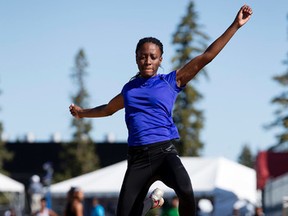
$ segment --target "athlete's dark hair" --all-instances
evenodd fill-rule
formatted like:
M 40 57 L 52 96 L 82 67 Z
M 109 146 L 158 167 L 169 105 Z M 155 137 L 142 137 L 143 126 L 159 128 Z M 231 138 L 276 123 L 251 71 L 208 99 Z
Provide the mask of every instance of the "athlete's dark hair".
M 148 43 L 149 43 L 149 42 L 154 44 L 158 46 L 160 48 L 161 54 L 162 56 L 164 52 L 163 49 L 163 45 L 160 40 L 156 39 L 158 38 L 150 37 L 146 37 L 141 39 L 140 39 L 137 44 L 135 53 L 137 54 L 138 50 L 142 47 L 143 44 Z

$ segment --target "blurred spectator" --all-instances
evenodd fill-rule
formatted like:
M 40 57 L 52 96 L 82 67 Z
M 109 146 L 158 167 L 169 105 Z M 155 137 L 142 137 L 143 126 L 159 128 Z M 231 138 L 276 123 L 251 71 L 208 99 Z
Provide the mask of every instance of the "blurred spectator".
M 239 209 L 234 208 L 233 211 L 232 216 L 240 216 L 240 212 Z
M 33 175 L 30 180 L 30 184 L 28 190 L 29 199 L 30 203 L 30 208 L 31 212 L 35 212 L 39 210 L 41 206 L 40 207 L 41 199 L 43 196 L 43 186 L 41 182 L 40 181 L 40 177 L 37 175 Z
M 93 204 L 93 207 L 91 212 L 91 216 L 105 216 L 105 211 L 104 207 L 100 204 L 98 198 L 94 197 L 93 202 L 92 200 Z
M 51 209 L 47 208 L 47 205 L 46 198 L 41 198 L 40 202 L 40 206 L 41 206 L 39 210 L 33 213 L 32 216 L 59 216 Z
M 10 208 L 10 209 L 4 212 L 4 216 L 16 216 L 15 210 L 12 208 Z
M 174 196 L 171 201 L 171 205 L 170 208 L 169 208 L 165 211 L 163 212 L 162 216 L 179 216 L 178 209 L 179 204 L 179 200 L 177 196 Z
M 255 216 L 265 216 L 265 215 L 262 208 L 260 207 L 256 207 L 255 210 Z
M 91 212 L 91 216 L 105 216 L 105 211 L 104 207 L 100 204 L 98 198 L 95 197 L 92 202 L 93 202 L 93 207 Z
M 82 202 L 84 198 L 84 196 L 83 191 L 79 188 L 75 187 L 71 187 L 67 194 L 67 202 L 64 214 L 64 216 L 83 216 L 84 211 Z

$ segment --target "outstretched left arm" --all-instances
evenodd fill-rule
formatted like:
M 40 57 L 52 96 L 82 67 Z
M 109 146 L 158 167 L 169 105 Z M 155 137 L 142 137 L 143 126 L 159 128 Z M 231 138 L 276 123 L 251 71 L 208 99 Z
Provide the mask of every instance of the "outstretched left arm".
M 177 71 L 177 75 L 176 77 L 178 87 L 186 85 L 203 67 L 204 67 L 216 57 L 229 41 L 240 27 L 244 25 L 250 18 L 252 14 L 252 10 L 249 6 L 245 5 L 243 6 L 242 6 L 238 12 L 236 17 L 233 22 L 222 35 L 218 38 L 208 47 L 204 53 L 194 58 Z

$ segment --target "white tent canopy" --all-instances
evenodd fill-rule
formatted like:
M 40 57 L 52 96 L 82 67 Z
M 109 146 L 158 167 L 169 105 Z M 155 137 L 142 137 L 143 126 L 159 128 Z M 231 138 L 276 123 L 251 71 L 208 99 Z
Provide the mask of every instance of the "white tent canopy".
M 255 170 L 221 157 L 217 158 L 187 157 L 181 157 L 182 162 L 186 169 L 191 179 L 194 191 L 196 196 L 206 196 L 214 197 L 214 206 L 217 203 L 224 203 L 223 200 L 227 203 L 229 202 L 229 208 L 238 200 L 246 200 L 252 203 L 256 203 L 256 175 Z M 76 186 L 81 188 L 84 192 L 86 197 L 97 195 L 99 197 L 113 197 L 118 196 L 127 166 L 127 161 L 123 161 L 110 166 L 58 183 L 51 186 L 51 192 L 53 197 L 65 196 L 71 186 Z M 165 196 L 174 195 L 174 191 L 159 181 L 157 181 L 151 186 L 150 191 L 157 187 L 158 187 L 164 190 Z
M 0 192 L 16 192 L 23 193 L 25 188 L 24 189 L 24 185 L 22 183 L 15 181 L 15 180 L 0 173 Z
M 5 197 L 9 200 L 9 206 L 0 206 L 2 208 L 4 208 L 13 207 L 16 212 L 16 215 L 21 215 L 25 205 L 25 188 L 23 184 L 15 180 L 0 173 L 0 193 L 3 193 Z
M 235 193 L 239 198 L 246 199 L 254 203 L 256 200 L 256 175 L 254 170 L 247 167 L 221 157 L 217 158 L 184 157 L 181 157 L 182 162 L 186 169 L 191 179 L 193 186 L 195 192 L 210 192 L 217 188 Z M 66 196 L 67 191 L 69 190 L 71 186 L 79 186 L 87 195 L 92 194 L 100 194 L 108 196 L 118 195 L 121 187 L 127 164 L 126 160 L 112 165 L 71 179 L 52 185 L 51 187 L 51 191 L 54 196 Z M 161 182 L 157 181 L 150 188 L 160 187 L 166 192 L 171 192 L 173 191 Z

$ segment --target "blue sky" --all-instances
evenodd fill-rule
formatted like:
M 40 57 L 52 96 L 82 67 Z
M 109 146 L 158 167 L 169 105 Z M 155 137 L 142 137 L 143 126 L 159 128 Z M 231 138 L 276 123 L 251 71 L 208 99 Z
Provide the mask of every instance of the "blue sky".
M 0 120 L 4 125 L 4 135 L 10 142 L 30 132 L 34 134 L 37 141 L 48 141 L 53 133 L 60 133 L 63 140 L 70 140 L 72 132 L 70 126 L 72 120 L 67 107 L 71 102 L 70 97 L 77 88 L 70 78 L 75 56 L 80 48 L 84 48 L 89 64 L 86 83 L 90 96 L 90 106 L 96 106 L 107 102 L 121 91 L 122 86 L 137 72 L 134 53 L 136 44 L 141 37 L 152 36 L 159 38 L 164 45 L 164 57 L 163 68 L 158 71 L 167 74 L 172 68 L 171 61 L 175 48 L 171 43 L 172 35 L 185 12 L 189 0 L 171 1 L 158 0 L 134 1 L 97 1 L 87 0 L 83 1 L 67 0 L 58 1 L 14 0 L 0 2 L 0 88 L 2 92 L 0 96 Z M 254 13 L 249 23 L 239 30 L 222 52 L 206 67 L 209 77 L 209 81 L 199 74 L 198 90 L 205 96 L 199 107 L 204 110 L 205 124 L 201 137 L 205 144 L 202 156 L 222 156 L 236 161 L 243 144 L 249 144 L 254 152 L 267 148 L 276 142 L 275 136 L 280 130 L 264 130 L 262 126 L 274 120 L 273 112 L 277 108 L 270 103 L 272 98 L 284 90 L 271 78 L 275 75 L 282 74 L 286 69 L 282 62 L 287 55 L 288 23 L 286 17 L 288 13 L 288 0 L 279 0 L 273 2 L 267 0 L 255 1 L 249 0 L 245 2 L 237 0 L 231 1 L 220 0 L 216 1 L 200 0 L 194 2 L 198 16 L 198 23 L 202 25 L 201 30 L 210 36 L 209 44 L 220 35 L 231 23 L 240 7 L 247 2 L 253 9 Z M 127 132 L 124 120 L 124 111 L 120 111 L 111 117 L 93 120 L 93 128 L 92 137 L 98 142 L 103 141 L 106 134 L 113 133 L 118 141 L 126 141 Z

